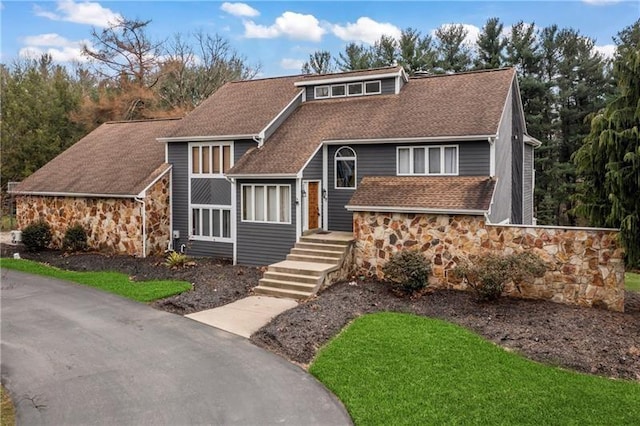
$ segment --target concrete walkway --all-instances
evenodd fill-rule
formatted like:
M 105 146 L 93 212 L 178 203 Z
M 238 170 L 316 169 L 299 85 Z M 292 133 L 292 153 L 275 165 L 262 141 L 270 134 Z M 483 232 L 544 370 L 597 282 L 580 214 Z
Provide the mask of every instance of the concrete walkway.
M 87 287 L 49 278 L 30 275 L 3 269 L 1 273 L 1 380 L 11 394 L 17 410 L 17 423 L 27 425 L 178 425 L 201 424 L 232 425 L 349 425 L 350 419 L 340 402 L 309 374 L 279 357 L 255 346 L 245 339 L 182 317 Z
M 268 323 L 275 317 L 281 313 L 297 306 L 297 302 L 291 299 L 271 297 L 267 296 L 251 296 L 220 307 L 186 315 L 186 317 L 194 320 L 223 330 L 243 337 L 248 338 L 255 332 Z

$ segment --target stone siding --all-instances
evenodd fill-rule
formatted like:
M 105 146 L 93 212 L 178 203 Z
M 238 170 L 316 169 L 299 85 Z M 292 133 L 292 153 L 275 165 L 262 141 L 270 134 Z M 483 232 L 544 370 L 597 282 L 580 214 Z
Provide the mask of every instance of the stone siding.
M 406 249 L 422 251 L 432 263 L 432 276 L 429 283 L 436 287 L 466 290 L 466 285 L 449 272 L 459 264 L 489 253 L 509 255 L 526 251 L 536 254 L 547 264 L 548 270 L 544 276 L 518 286 L 508 285 L 505 292 L 508 296 L 549 300 L 556 302 L 584 306 L 600 306 L 617 311 L 624 311 L 624 253 L 617 240 L 618 231 L 601 229 L 488 225 L 481 216 L 462 216 L 392 213 L 355 212 L 353 218 L 356 243 L 356 267 L 359 273 L 383 277 L 382 268 L 395 252 Z
M 30 223 L 39 219 L 45 220 L 52 227 L 52 248 L 61 248 L 64 233 L 68 227 L 77 223 L 81 224 L 87 232 L 88 244 L 91 249 L 105 252 L 141 256 L 143 251 L 142 236 L 142 204 L 130 198 L 96 198 L 22 195 L 17 197 L 17 221 L 18 229 L 22 229 Z M 165 176 L 150 188 L 145 199 L 148 229 L 146 254 L 160 254 L 166 249 L 170 238 L 169 219 L 169 177 Z

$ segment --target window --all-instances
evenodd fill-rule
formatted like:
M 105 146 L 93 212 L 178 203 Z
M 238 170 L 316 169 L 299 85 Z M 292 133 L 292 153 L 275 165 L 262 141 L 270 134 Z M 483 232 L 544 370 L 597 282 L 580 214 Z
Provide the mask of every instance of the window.
M 358 96 L 363 94 L 363 83 L 351 83 L 347 85 L 348 91 L 348 95 L 351 96 Z
M 228 172 L 232 165 L 232 155 L 231 144 L 197 144 L 191 146 L 191 173 L 202 175 L 220 174 Z
M 342 147 L 336 151 L 335 158 L 335 188 L 356 188 L 356 154 L 350 147 Z
M 246 222 L 262 222 L 285 223 L 291 223 L 291 190 L 289 185 L 242 185 L 242 220 Z
M 346 89 L 345 85 L 334 85 L 332 86 L 331 87 L 331 97 L 342 97 L 346 96 Z
M 397 150 L 397 175 L 458 175 L 458 146 L 430 146 L 428 147 L 399 147 Z
M 191 236 L 195 239 L 208 240 L 231 239 L 231 210 L 227 208 L 197 206 L 192 208 L 191 227 Z
M 329 98 L 329 86 L 318 86 L 314 88 L 314 97 L 317 99 L 325 98 Z
M 365 94 L 380 94 L 381 92 L 381 81 L 376 81 L 364 82 L 365 90 Z

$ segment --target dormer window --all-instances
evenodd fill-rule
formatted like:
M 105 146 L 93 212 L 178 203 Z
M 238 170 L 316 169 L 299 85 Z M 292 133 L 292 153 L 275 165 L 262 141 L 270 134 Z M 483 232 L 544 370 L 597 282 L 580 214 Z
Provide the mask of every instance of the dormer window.
M 369 95 L 372 94 L 380 94 L 381 92 L 381 82 L 382 81 L 378 80 L 377 81 L 373 81 L 367 82 L 364 83 L 365 89 L 365 94 Z
M 344 84 L 340 85 L 332 85 L 331 88 L 331 97 L 342 97 L 346 96 L 346 88 Z
M 349 97 L 350 96 L 359 96 L 363 94 L 363 83 L 359 82 L 357 83 L 351 83 L 347 85 L 347 89 Z
M 329 86 L 316 86 L 314 89 L 314 95 L 315 99 L 329 98 L 330 97 L 329 90 Z

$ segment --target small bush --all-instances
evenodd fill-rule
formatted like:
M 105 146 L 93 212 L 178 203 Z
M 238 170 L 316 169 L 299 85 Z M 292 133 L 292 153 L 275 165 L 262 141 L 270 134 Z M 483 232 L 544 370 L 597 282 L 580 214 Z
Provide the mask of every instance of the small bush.
M 512 281 L 517 285 L 525 280 L 544 275 L 546 271 L 546 267 L 543 261 L 538 257 L 530 253 L 522 253 L 506 256 L 490 255 L 479 258 L 474 264 L 463 265 L 455 268 L 454 272 L 463 277 L 476 293 L 479 300 L 494 300 L 500 297 L 507 283 Z
M 174 269 L 182 268 L 186 266 L 188 262 L 188 258 L 187 255 L 177 252 L 173 251 L 168 254 L 164 264 L 169 268 Z
M 50 245 L 52 238 L 51 228 L 48 223 L 40 219 L 39 221 L 33 222 L 26 226 L 22 231 L 22 241 L 28 251 L 32 251 L 32 252 L 44 250 Z
M 63 250 L 69 252 L 73 252 L 82 251 L 87 249 L 87 234 L 84 228 L 80 224 L 76 224 L 69 227 L 66 231 L 63 240 Z
M 431 271 L 430 263 L 421 252 L 413 251 L 400 251 L 393 256 L 383 267 L 386 282 L 391 286 L 393 290 L 408 294 L 424 289 L 428 284 L 428 278 Z

